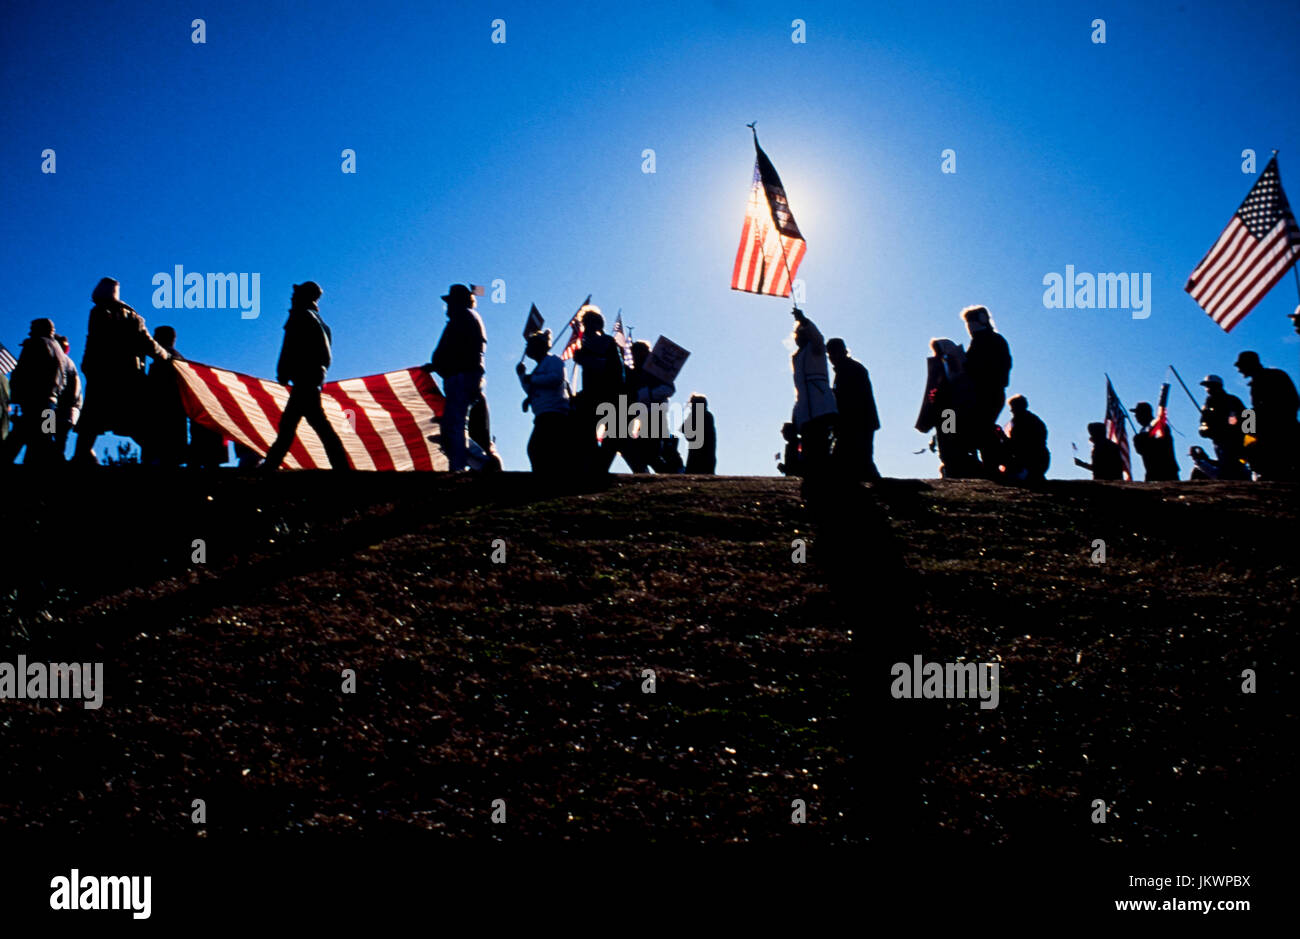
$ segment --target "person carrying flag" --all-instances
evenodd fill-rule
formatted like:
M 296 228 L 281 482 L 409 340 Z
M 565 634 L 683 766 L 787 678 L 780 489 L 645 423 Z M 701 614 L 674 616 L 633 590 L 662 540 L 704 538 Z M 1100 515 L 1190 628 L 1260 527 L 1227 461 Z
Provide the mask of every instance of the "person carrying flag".
M 319 314 L 317 303 L 324 291 L 314 282 L 306 281 L 293 287 L 289 316 L 284 328 L 283 344 L 277 367 L 277 382 L 292 385 L 287 404 L 280 419 L 277 436 L 261 466 L 264 471 L 273 471 L 278 468 L 294 441 L 300 421 L 306 419 L 319 438 L 326 452 L 332 469 L 347 470 L 351 467 L 346 451 L 324 412 L 321 401 L 322 389 L 328 368 L 332 361 L 332 333 Z
M 1146 481 L 1173 481 L 1179 479 L 1179 467 L 1176 460 L 1173 439 L 1167 421 L 1162 411 L 1160 420 L 1156 421 L 1152 407 L 1149 402 L 1139 402 L 1132 410 L 1140 429 L 1133 436 L 1133 447 L 1143 459 Z
M 828 358 L 823 335 L 813 322 L 797 307 L 792 311 L 796 321 L 794 336 L 796 350 L 791 360 L 796 399 L 792 419 L 799 436 L 801 445 L 800 453 L 805 477 L 818 477 L 828 468 L 832 436 L 838 412 L 835 396 L 830 380 Z
M 62 461 L 62 453 L 56 449 L 56 412 L 66 379 L 65 355 L 55 340 L 55 325 L 49 318 L 31 320 L 29 338 L 23 341 L 21 351 L 12 375 L 12 397 L 22 410 L 13 429 L 0 446 L 0 464 L 11 464 L 25 445 L 27 449 L 25 461 L 30 466 L 48 466 Z
M 552 343 L 552 335 L 550 329 L 532 333 L 528 338 L 525 355 L 537 363 L 530 375 L 523 362 L 517 364 L 516 371 L 526 395 L 525 408 L 531 407 L 534 414 L 534 428 L 526 446 L 533 473 L 558 477 L 564 470 L 565 452 L 570 440 L 570 399 L 562 360 L 549 351 Z
M 1092 471 L 1094 480 L 1119 481 L 1123 479 L 1124 469 L 1123 458 L 1119 445 L 1108 438 L 1106 424 L 1101 422 L 1088 423 L 1088 431 L 1092 446 L 1092 463 L 1084 462 L 1076 457 L 1074 461 L 1076 465 Z
M 102 278 L 92 293 L 94 306 L 90 312 L 81 369 L 88 383 L 87 399 L 77 424 L 77 441 L 73 462 L 85 464 L 98 463 L 92 449 L 99 435 L 106 432 L 121 434 L 142 442 L 147 432 L 145 357 L 167 362 L 171 356 L 152 337 L 143 317 L 120 299 L 120 283 L 112 278 Z

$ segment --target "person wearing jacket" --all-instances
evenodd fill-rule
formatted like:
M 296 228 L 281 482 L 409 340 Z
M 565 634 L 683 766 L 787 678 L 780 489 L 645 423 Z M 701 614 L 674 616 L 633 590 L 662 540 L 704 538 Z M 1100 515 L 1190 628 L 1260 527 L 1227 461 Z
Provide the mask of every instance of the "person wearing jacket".
M 688 411 L 681 429 L 684 438 L 687 442 L 687 455 L 685 469 L 686 474 L 714 475 L 716 471 L 716 457 L 717 441 L 714 414 L 709 410 L 706 396 L 695 392 L 690 396 Z
M 996 430 L 998 419 L 1006 400 L 1006 390 L 1012 365 L 1012 358 L 1006 338 L 996 332 L 988 310 L 982 306 L 971 306 L 963 309 L 962 314 L 971 338 L 966 353 L 966 369 L 972 384 L 973 393 L 971 442 L 978 451 L 985 475 L 991 478 L 997 475 Z
M 468 467 L 469 417 L 471 408 L 484 392 L 486 334 L 482 320 L 475 310 L 476 300 L 470 289 L 463 284 L 453 284 L 442 298 L 446 305 L 447 322 L 432 356 L 431 369 L 443 379 L 444 410 L 440 420 L 442 446 L 452 472 L 465 471 Z
M 322 442 L 332 469 L 350 469 L 350 462 L 340 439 L 325 414 L 321 402 L 322 387 L 332 358 L 332 333 L 320 316 L 317 302 L 324 293 L 317 283 L 308 281 L 294 286 L 277 369 L 277 382 L 291 386 L 289 399 L 280 421 L 277 437 L 267 454 L 261 468 L 269 472 L 279 467 L 295 438 L 299 422 L 305 418 Z
M 576 462 L 584 470 L 600 474 L 608 473 L 614 458 L 624 443 L 608 432 L 598 444 L 596 438 L 602 419 L 602 412 L 612 407 L 617 414 L 619 396 L 625 393 L 625 375 L 622 351 L 613 337 L 604 333 L 604 316 L 593 306 L 581 314 L 581 343 L 572 357 L 582 372 L 582 388 L 575 400 L 576 430 L 580 444 Z
M 1123 456 L 1119 445 L 1107 437 L 1106 425 L 1100 422 L 1088 423 L 1088 431 L 1092 446 L 1091 463 L 1074 458 L 1074 463 L 1083 468 L 1091 470 L 1094 480 L 1119 481 L 1123 479 Z
M 645 411 L 637 437 L 619 441 L 620 449 L 633 473 L 644 473 L 652 469 L 658 474 L 682 472 L 683 468 L 677 440 L 666 420 L 668 403 L 675 390 L 674 382 L 662 380 L 645 369 L 652 351 L 650 343 L 638 340 L 630 346 L 633 364 L 626 377 L 626 393 L 629 409 L 633 403 L 642 405 Z
M 792 418 L 801 443 L 801 460 L 805 477 L 821 475 L 829 464 L 831 438 L 838 413 L 835 397 L 830 381 L 825 341 L 817 326 L 796 307 L 793 312 L 796 322 L 794 337 L 796 348 L 791 361 L 796 398 Z
M 56 416 L 56 451 L 63 460 L 69 435 L 78 423 L 83 402 L 83 394 L 80 374 L 70 355 L 70 342 L 66 336 L 56 335 L 55 340 L 64 354 L 64 381 L 58 404 Z
M 1031 482 L 1042 481 L 1050 465 L 1050 453 L 1047 445 L 1048 431 L 1043 421 L 1029 410 L 1027 398 L 1017 393 L 1009 399 L 1008 404 L 1012 416 L 1004 448 L 1005 476 L 1009 480 Z
M 1131 410 L 1140 428 L 1133 436 L 1133 449 L 1142 457 L 1145 473 L 1145 481 L 1174 481 L 1179 479 L 1180 470 L 1176 459 L 1172 434 L 1167 425 L 1159 435 L 1153 425 L 1154 413 L 1150 402 L 1140 402 Z
M 915 426 L 921 432 L 928 433 L 933 429 L 940 462 L 939 473 L 942 478 L 968 478 L 979 475 L 979 464 L 974 454 L 973 427 L 974 390 L 967 370 L 965 353 L 961 345 L 947 338 L 937 338 L 930 341 L 932 356 L 927 359 L 927 384 L 920 413 Z
M 26 464 L 34 466 L 47 466 L 62 461 L 62 455 L 57 449 L 56 439 L 58 403 L 66 381 L 66 357 L 55 340 L 55 325 L 50 319 L 42 318 L 31 321 L 28 338 L 23 341 L 19 358 L 11 376 L 11 399 L 20 406 L 21 414 L 10 433 L 0 445 L 0 463 L 11 464 L 25 445 L 27 449 Z
M 1200 383 L 1206 390 L 1206 398 L 1201 411 L 1201 418 L 1198 432 L 1200 436 L 1210 439 L 1215 449 L 1216 475 L 1212 478 L 1242 481 L 1250 479 L 1250 474 L 1245 465 L 1245 443 L 1242 425 L 1242 416 L 1246 408 L 1241 399 L 1225 391 L 1222 378 L 1215 374 L 1208 374 Z
M 827 355 L 835 371 L 833 390 L 838 412 L 833 457 L 848 477 L 855 480 L 878 480 L 880 475 L 874 463 L 874 433 L 881 428 L 868 371 L 864 365 L 851 356 L 843 338 L 831 338 L 826 345 Z
M 550 329 L 531 333 L 526 341 L 526 355 L 537 363 L 530 375 L 522 362 L 517 365 L 516 371 L 526 395 L 525 408 L 531 407 L 534 414 L 534 426 L 527 445 L 527 451 L 533 472 L 550 476 L 558 476 L 564 471 L 567 448 L 570 442 L 570 399 L 562 359 L 549 351 L 552 343 L 552 335 Z
M 120 283 L 112 278 L 103 278 L 92 292 L 94 306 L 90 312 L 81 370 L 88 383 L 87 399 L 78 421 L 74 463 L 97 463 L 92 449 L 100 433 L 110 432 L 131 437 L 141 443 L 147 431 L 145 357 L 166 361 L 170 356 L 151 336 L 143 317 L 120 299 Z
M 1295 477 L 1300 456 L 1300 425 L 1297 421 L 1297 413 L 1300 409 L 1300 398 L 1289 375 L 1281 369 L 1264 367 L 1255 351 L 1242 351 L 1234 364 L 1242 375 L 1250 380 L 1251 403 L 1254 414 L 1254 442 L 1248 449 L 1248 461 L 1260 478 L 1267 480 L 1287 480 Z

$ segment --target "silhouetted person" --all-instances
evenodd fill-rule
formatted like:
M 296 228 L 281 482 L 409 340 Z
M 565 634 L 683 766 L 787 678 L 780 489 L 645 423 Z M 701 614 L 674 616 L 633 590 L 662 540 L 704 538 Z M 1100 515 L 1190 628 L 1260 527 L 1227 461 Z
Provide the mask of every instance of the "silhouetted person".
M 1210 373 L 1199 383 L 1206 388 L 1206 399 L 1201 411 L 1200 436 L 1210 439 L 1215 449 L 1216 474 L 1212 478 L 1231 480 L 1248 480 L 1251 476 L 1244 462 L 1245 452 L 1242 418 L 1245 406 L 1241 399 L 1225 391 L 1222 377 Z
M 526 355 L 537 363 L 530 374 L 522 362 L 515 368 L 526 395 L 525 408 L 531 408 L 534 414 L 534 427 L 526 447 L 533 473 L 560 476 L 566 469 L 567 452 L 572 440 L 570 399 L 563 361 L 559 356 L 550 353 L 552 335 L 550 330 L 531 333 L 526 342 Z
M 103 278 L 92 293 L 93 307 L 90 314 L 81 370 L 87 381 L 87 399 L 78 422 L 74 460 L 79 463 L 97 463 L 92 449 L 100 433 L 111 432 L 143 442 L 147 429 L 145 357 L 166 361 L 168 354 L 151 336 L 142 316 L 119 299 L 119 282 L 111 278 Z
M 1245 350 L 1236 359 L 1236 369 L 1250 380 L 1255 442 L 1247 450 L 1251 467 L 1264 479 L 1292 479 L 1296 473 L 1297 458 L 1300 453 L 1300 425 L 1297 421 L 1297 412 L 1300 408 L 1300 398 L 1290 377 L 1284 370 L 1263 367 L 1257 353 Z
M 1024 395 L 1013 395 L 1008 402 L 1011 418 L 1004 448 L 1005 474 L 1010 480 L 1031 482 L 1043 480 L 1050 465 L 1050 453 L 1047 445 L 1048 431 L 1043 421 L 1029 410 L 1027 399 Z
M 55 340 L 64 354 L 64 382 L 59 398 L 56 416 L 56 451 L 60 460 L 65 458 L 69 435 L 78 422 L 83 402 L 83 392 L 80 374 L 70 355 L 70 342 L 66 336 L 56 335 Z
M 481 452 L 482 465 L 475 468 L 484 471 L 500 471 L 503 467 L 491 433 L 490 424 L 490 411 L 485 393 L 481 393 L 470 407 L 467 426 L 470 445 L 470 453 L 477 461 Z
M 322 442 L 332 469 L 350 469 L 350 463 L 340 439 L 325 414 L 321 402 L 322 387 L 332 359 L 332 333 L 320 316 L 317 302 L 324 293 L 315 282 L 307 281 L 293 287 L 289 316 L 284 327 L 284 337 L 277 367 L 277 382 L 291 386 L 289 398 L 280 421 L 277 437 L 267 454 L 261 469 L 268 471 L 278 469 L 294 440 L 299 422 L 305 418 Z
M 632 367 L 627 371 L 625 383 L 629 412 L 633 404 L 639 404 L 645 409 L 636 438 L 619 440 L 619 447 L 633 473 L 644 473 L 651 469 L 660 474 L 681 472 L 683 468 L 677 440 L 667 425 L 666 417 L 669 400 L 675 391 L 674 382 L 664 381 L 646 370 L 645 366 L 653 350 L 647 341 L 636 341 L 631 346 Z
M 796 322 L 794 333 L 796 350 L 792 357 L 792 368 L 796 399 L 792 419 L 799 435 L 802 468 L 804 476 L 819 477 L 829 466 L 831 440 L 838 414 L 834 392 L 830 382 L 825 342 L 819 328 L 796 307 L 793 312 Z
M 974 404 L 973 385 L 966 369 L 966 356 L 961 346 L 948 338 L 931 339 L 930 348 L 933 354 L 927 361 L 927 386 L 915 429 L 925 433 L 934 431 L 936 445 L 941 463 L 939 470 L 943 478 L 967 478 L 980 475 L 973 442 L 975 420 L 972 415 Z
M 452 473 L 462 471 L 468 467 L 469 411 L 483 394 L 484 386 L 486 337 L 483 322 L 476 310 L 476 300 L 469 288 L 462 284 L 453 284 L 442 298 L 446 305 L 447 322 L 432 357 L 432 370 L 443 378 L 444 409 L 440 422 L 440 439 Z
M 154 340 L 171 355 L 167 361 L 157 360 L 149 367 L 147 384 L 148 392 L 150 427 L 142 444 L 141 463 L 148 465 L 176 467 L 185 462 L 188 443 L 188 418 L 184 407 L 174 363 L 185 359 L 175 348 L 176 334 L 173 327 L 164 325 L 154 329 Z
M 31 321 L 28 338 L 23 341 L 17 363 L 11 375 L 11 397 L 21 410 L 9 434 L 0 446 L 0 463 L 11 464 L 23 447 L 27 448 L 25 463 L 30 466 L 48 466 L 62 461 L 62 455 L 56 450 L 57 410 L 66 375 L 65 356 L 55 339 L 55 325 L 50 319 L 42 318 Z
M 1227 477 L 1223 475 L 1222 464 L 1215 460 L 1211 459 L 1203 448 L 1199 446 L 1190 446 L 1189 451 L 1189 456 L 1192 460 L 1193 468 L 1189 476 L 1191 480 L 1209 480 L 1234 478 L 1239 479 L 1244 477 Z
M 1092 462 L 1088 463 L 1075 458 L 1074 463 L 1081 467 L 1092 471 L 1094 480 L 1123 480 L 1123 460 L 1122 453 L 1118 445 L 1107 437 L 1105 423 L 1089 423 L 1088 428 L 1089 436 L 1092 443 Z
M 0 444 L 7 438 L 10 430 L 10 421 L 9 408 L 11 400 L 10 385 L 7 374 L 0 372 Z
M 1172 434 L 1167 425 L 1160 429 L 1151 427 L 1154 417 L 1152 406 L 1147 402 L 1139 402 L 1130 412 L 1134 414 L 1140 429 L 1133 436 L 1133 447 L 1143 459 L 1146 481 L 1170 481 L 1179 479 L 1179 468 L 1176 460 Z
M 603 332 L 604 318 L 598 311 L 591 309 L 581 315 L 581 344 L 572 357 L 582 372 L 582 387 L 575 401 L 576 432 L 581 443 L 581 452 L 576 456 L 580 466 L 597 473 L 607 473 L 622 443 L 609 433 L 597 444 L 597 430 L 601 422 L 600 405 L 611 404 L 617 408 L 619 397 L 625 393 L 623 356 L 617 342 Z
M 684 471 L 689 474 L 712 475 L 716 473 L 716 452 L 717 442 L 714 416 L 707 406 L 707 399 L 704 395 L 696 393 L 690 396 L 688 410 L 681 429 L 684 438 L 687 444 L 687 456 Z
M 1007 341 L 995 329 L 988 310 L 982 306 L 970 306 L 961 311 L 971 337 L 966 354 L 966 369 L 971 379 L 973 391 L 973 405 L 971 414 L 973 422 L 971 442 L 978 450 L 986 475 L 996 476 L 997 460 L 992 453 L 986 455 L 985 451 L 994 449 L 994 429 L 1005 403 L 1005 393 L 1012 365 L 1012 358 Z
M 803 477 L 803 469 L 800 451 L 800 442 L 797 429 L 792 422 L 786 422 L 782 428 L 782 436 L 785 443 L 782 456 L 777 465 L 778 471 L 787 476 Z
M 835 429 L 834 459 L 841 471 L 854 480 L 876 480 L 880 478 L 874 462 L 874 434 L 881 427 L 868 371 L 864 365 L 852 357 L 842 338 L 832 338 L 826 344 L 827 355 L 835 371 L 833 389 L 838 413 Z

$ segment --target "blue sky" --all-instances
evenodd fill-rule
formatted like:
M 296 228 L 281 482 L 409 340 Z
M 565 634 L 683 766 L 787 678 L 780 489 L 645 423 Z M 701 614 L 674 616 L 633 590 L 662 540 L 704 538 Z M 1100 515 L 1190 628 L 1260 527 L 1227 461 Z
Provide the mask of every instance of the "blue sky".
M 0 35 L 3 125 L 0 141 L 0 272 L 10 297 L 0 314 L 0 339 L 15 351 L 31 317 L 52 316 L 80 359 L 91 287 L 108 274 L 151 325 L 174 324 L 188 358 L 271 377 L 292 282 L 317 279 L 336 342 L 335 379 L 426 363 L 445 319 L 439 298 L 449 283 L 506 281 L 506 304 L 483 303 L 494 431 L 508 468 L 523 469 L 530 422 L 513 371 L 531 301 L 558 331 L 584 295 L 633 326 L 638 339 L 664 334 L 692 351 L 677 389 L 707 393 L 718 420 L 720 473 L 770 474 L 792 402 L 789 301 L 728 290 L 754 159 L 746 122 L 755 120 L 808 243 L 805 310 L 827 336 L 842 335 L 871 371 L 884 427 L 875 440 L 879 467 L 890 476 L 934 476 L 937 463 L 914 428 L 931 336 L 967 341 L 958 313 L 967 303 L 987 304 L 1016 357 L 1011 385 L 1049 425 L 1054 476 L 1079 477 L 1069 448 L 1103 412 L 1105 371 L 1128 406 L 1155 396 L 1171 362 L 1191 385 L 1212 371 L 1246 397 L 1232 360 L 1246 347 L 1295 375 L 1300 348 L 1286 316 L 1298 302 L 1291 274 L 1228 336 L 1181 289 L 1250 187 L 1240 152 L 1279 149 L 1282 180 L 1300 201 L 1300 124 L 1293 90 L 1300 11 L 1294 3 L 874 4 L 765 3 L 657 4 L 114 3 L 64 5 L 7 6 Z M 180 264 L 188 271 L 261 273 L 261 316 L 247 321 L 235 310 L 153 310 L 151 277 Z M 1127 310 L 1046 310 L 1042 278 L 1070 264 L 1079 271 L 1151 273 L 1151 317 L 1135 321 Z M 1196 412 L 1176 385 L 1170 399 L 1180 455 L 1195 438 Z M 206 44 L 190 42 L 194 17 L 206 19 Z M 56 150 L 57 173 L 41 174 L 41 152 Z M 341 173 L 342 149 L 356 150 L 356 174 Z M 941 173 L 942 150 L 956 151 L 957 173 Z M 1096 17 L 1106 19 L 1106 44 L 1090 41 Z M 793 19 L 805 20 L 806 43 L 791 42 Z M 655 174 L 642 173 L 643 149 L 655 149 Z M 506 43 L 490 42 L 496 18 L 506 21 Z

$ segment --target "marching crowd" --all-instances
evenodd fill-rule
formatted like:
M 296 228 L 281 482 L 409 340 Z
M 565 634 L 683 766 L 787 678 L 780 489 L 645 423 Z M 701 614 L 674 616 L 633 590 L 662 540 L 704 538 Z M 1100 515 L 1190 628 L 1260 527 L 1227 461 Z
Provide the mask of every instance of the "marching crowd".
M 1021 393 L 1006 398 L 1012 369 L 1011 349 L 984 306 L 970 306 L 960 312 L 970 337 L 968 348 L 948 338 L 931 339 L 927 382 L 916 430 L 933 434 L 931 449 L 938 451 L 941 475 L 947 478 L 985 478 L 1016 482 L 1043 480 L 1050 465 L 1047 428 Z M 778 468 L 787 475 L 816 475 L 832 470 L 858 480 L 879 478 L 872 457 L 874 432 L 880 427 L 867 370 L 849 355 L 843 338 L 825 341 L 816 326 L 797 308 L 793 370 L 796 401 L 791 422 L 784 425 L 785 455 Z M 1290 377 L 1281 369 L 1263 367 L 1257 353 L 1245 350 L 1236 359 L 1237 370 L 1250 381 L 1251 407 L 1224 390 L 1222 377 L 1210 374 L 1200 382 L 1206 391 L 1198 434 L 1214 445 L 1213 459 L 1199 446 L 1191 446 L 1192 479 L 1300 479 L 1300 398 Z M 1142 458 L 1147 482 L 1180 479 L 1171 426 L 1145 401 L 1131 410 L 1136 420 L 1133 447 Z M 1125 471 L 1124 454 L 1104 423 L 1090 423 L 1091 461 L 1073 460 L 1099 480 L 1122 480 Z M 998 421 L 1004 407 L 1011 413 L 1005 428 Z
M 172 362 L 182 360 L 173 327 L 159 326 L 151 335 L 142 316 L 120 299 L 119 282 L 107 277 L 95 287 L 80 371 L 72 362 L 70 343 L 47 317 L 33 321 L 9 380 L 0 373 L 0 464 L 10 464 L 25 447 L 27 464 L 62 463 L 70 432 L 78 434 L 72 463 L 96 463 L 93 446 L 103 432 L 129 437 L 141 445 L 141 462 L 154 465 L 212 467 L 227 462 L 226 440 L 219 432 L 188 418 Z M 642 420 L 631 432 L 610 426 L 614 402 L 640 407 L 639 415 L 663 414 L 676 387 L 651 367 L 649 343 L 624 344 L 606 332 L 602 314 L 585 306 L 568 351 L 581 374 L 581 390 L 573 391 L 549 330 L 530 331 L 518 377 L 535 420 L 527 449 L 533 471 L 541 474 L 607 473 L 618 455 L 633 472 L 713 474 L 716 467 L 716 427 L 703 395 L 693 394 L 678 429 Z M 932 437 L 943 477 L 1033 481 L 1043 479 L 1050 465 L 1047 428 L 1021 393 L 1007 398 L 1012 368 L 1011 349 L 984 306 L 969 306 L 961 312 L 970 339 L 966 347 L 948 338 L 931 339 L 924 396 L 915 429 Z M 878 480 L 873 438 L 880 425 L 869 373 L 841 337 L 825 340 L 817 326 L 796 307 L 792 366 L 795 400 L 779 471 L 812 478 L 830 473 L 856 480 Z M 1213 445 L 1213 459 L 1200 446 L 1191 446 L 1192 478 L 1289 480 L 1300 477 L 1300 398 L 1287 372 L 1263 366 L 1256 352 L 1244 351 L 1236 359 L 1237 370 L 1250 381 L 1250 407 L 1224 389 L 1222 377 L 1207 375 L 1199 434 Z M 445 296 L 447 322 L 427 367 L 441 378 L 445 404 L 438 433 L 450 470 L 500 469 L 484 390 L 486 334 L 472 290 L 457 283 Z M 277 369 L 277 381 L 291 387 L 275 440 L 262 460 L 237 441 L 240 465 L 278 469 L 304 419 L 316 431 L 334 469 L 349 468 L 347 453 L 321 406 L 322 387 L 332 359 L 332 333 L 319 313 L 320 286 L 310 280 L 294 286 Z M 1141 401 L 1135 408 L 1134 450 L 1142 457 L 1147 481 L 1179 479 L 1172 430 L 1162 412 Z M 1092 459 L 1073 461 L 1103 481 L 1123 479 L 1125 457 L 1105 423 L 1088 424 Z M 686 460 L 680 454 L 678 430 L 688 442 Z M 998 422 L 1004 408 L 1011 413 L 1005 428 Z M 83 395 L 83 374 L 91 388 Z

